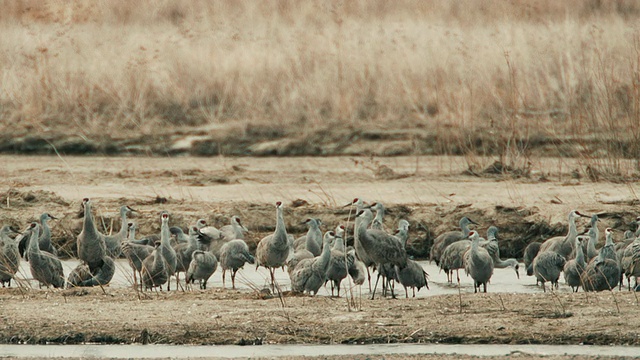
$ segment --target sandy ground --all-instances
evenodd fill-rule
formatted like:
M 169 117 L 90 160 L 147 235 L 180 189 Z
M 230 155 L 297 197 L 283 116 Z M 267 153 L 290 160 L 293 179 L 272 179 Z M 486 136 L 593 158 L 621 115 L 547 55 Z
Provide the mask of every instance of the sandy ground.
M 23 227 L 45 210 L 61 218 L 52 225 L 57 243 L 73 256 L 73 242 L 79 225 L 78 212 L 81 198 L 92 197 L 98 214 L 109 228 L 119 206 L 126 203 L 140 210 L 134 219 L 141 224 L 141 234 L 151 234 L 159 228 L 158 213 L 164 209 L 171 211 L 173 223 L 185 225 L 202 216 L 221 226 L 229 215 L 239 214 L 250 229 L 250 241 L 256 241 L 273 229 L 273 201 L 285 201 L 288 231 L 301 235 L 306 230 L 298 223 L 308 215 L 325 215 L 328 229 L 348 219 L 348 210 L 339 207 L 357 196 L 389 204 L 388 228 L 393 227 L 398 218 L 410 218 L 414 238 L 430 239 L 434 234 L 454 228 L 461 214 L 471 212 L 482 219 L 481 232 L 491 224 L 511 219 L 497 208 L 510 207 L 531 224 L 544 220 L 550 223 L 564 222 L 569 209 L 615 215 L 603 216 L 603 226 L 627 227 L 634 215 L 638 184 L 594 183 L 573 178 L 569 174 L 576 164 L 552 159 L 534 165 L 533 178 L 517 179 L 460 175 L 467 167 L 463 158 L 392 158 L 388 159 L 318 158 L 113 158 L 1 157 L 0 182 L 2 191 L 0 220 Z M 143 293 L 127 288 L 52 290 L 17 287 L 0 290 L 0 343 L 76 343 L 80 342 L 201 344 L 446 342 L 453 343 L 639 344 L 640 307 L 635 292 L 514 294 L 506 293 L 443 295 L 417 299 L 367 299 L 367 290 L 351 299 L 266 294 L 259 289 L 238 291 L 219 289 Z M 297 199 L 304 200 L 299 207 L 292 204 Z M 117 230 L 120 222 L 115 219 L 113 227 Z M 509 246 L 509 236 L 502 241 Z

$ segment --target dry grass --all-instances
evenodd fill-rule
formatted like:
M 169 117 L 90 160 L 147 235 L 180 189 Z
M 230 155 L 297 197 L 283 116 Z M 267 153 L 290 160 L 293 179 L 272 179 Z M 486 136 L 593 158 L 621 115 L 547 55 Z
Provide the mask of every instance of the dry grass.
M 311 132 L 333 126 L 429 129 L 441 144 L 443 152 L 464 153 L 473 148 L 504 156 L 527 156 L 528 150 L 543 141 L 553 147 L 569 142 L 576 145 L 574 155 L 582 154 L 588 160 L 607 155 L 636 157 L 640 151 L 635 144 L 640 137 L 640 33 L 637 26 L 640 15 L 640 4 L 631 0 L 605 1 L 407 1 L 226 1 L 21 1 L 3 1 L 0 22 L 1 131 L 13 133 L 58 131 L 91 138 L 157 134 L 180 128 L 233 124 L 247 133 L 257 124 L 273 129 L 272 136 Z M 602 147 L 603 140 L 616 139 Z

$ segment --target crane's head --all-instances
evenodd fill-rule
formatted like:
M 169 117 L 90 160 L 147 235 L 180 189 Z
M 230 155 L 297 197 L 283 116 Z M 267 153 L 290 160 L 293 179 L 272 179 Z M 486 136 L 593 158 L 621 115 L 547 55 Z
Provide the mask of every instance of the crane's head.
M 207 226 L 207 224 L 206 220 L 202 219 L 198 219 L 196 223 L 196 225 L 198 228 L 202 228 L 206 226 Z
M 161 216 L 162 220 L 165 221 L 163 220 L 168 220 L 169 218 L 169 214 L 165 212 L 163 212 Z
M 277 201 L 276 203 L 276 207 L 278 208 L 282 207 L 282 203 L 281 201 Z

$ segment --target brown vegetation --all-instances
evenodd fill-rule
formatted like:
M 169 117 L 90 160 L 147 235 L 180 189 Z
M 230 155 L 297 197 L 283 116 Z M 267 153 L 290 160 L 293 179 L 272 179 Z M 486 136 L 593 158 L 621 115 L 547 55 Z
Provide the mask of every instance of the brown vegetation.
M 581 156 L 598 167 L 622 171 L 613 160 L 600 165 L 595 159 L 603 157 L 637 157 L 640 122 L 639 35 L 636 25 L 640 17 L 640 5 L 631 0 L 603 1 L 409 1 L 285 1 L 265 2 L 243 1 L 165 1 L 143 2 L 115 1 L 95 3 L 21 0 L 5 3 L 0 17 L 3 90 L 0 94 L 1 129 L 6 141 L 31 131 L 34 137 L 49 139 L 65 134 L 65 152 L 125 152 L 102 144 L 115 140 L 153 138 L 156 142 L 177 131 L 214 137 L 194 153 L 261 154 L 246 145 L 284 138 L 301 139 L 300 144 L 338 137 L 347 142 L 359 137 L 361 129 L 404 130 L 401 143 L 382 155 L 421 153 L 455 154 L 484 153 L 502 156 L 520 165 L 533 153 Z M 320 150 L 305 146 L 302 154 L 345 153 L 331 148 Z M 240 142 L 242 152 L 224 146 Z M 22 143 L 3 151 L 22 151 Z

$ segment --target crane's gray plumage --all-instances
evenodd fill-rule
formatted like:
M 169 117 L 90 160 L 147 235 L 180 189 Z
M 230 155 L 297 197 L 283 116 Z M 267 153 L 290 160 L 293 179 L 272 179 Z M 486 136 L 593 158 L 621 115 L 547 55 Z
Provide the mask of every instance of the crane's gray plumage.
M 348 270 L 349 275 L 355 284 L 360 286 L 364 283 L 367 278 L 368 269 L 366 267 L 363 262 L 358 259 L 356 255 L 355 249 L 351 249 L 347 251 L 347 256 L 353 256 L 354 258 L 352 266 Z
M 115 273 L 116 267 L 114 260 L 108 256 L 103 257 L 103 265 L 92 274 L 86 264 L 82 263 L 77 266 L 69 275 L 67 279 L 68 287 L 89 287 L 105 285 L 111 281 Z
M 492 259 L 494 264 L 494 268 L 498 268 L 501 269 L 509 267 L 513 268 L 515 272 L 518 279 L 519 279 L 519 265 L 518 261 L 514 258 L 510 258 L 503 260 L 500 257 L 500 253 L 498 239 L 497 241 L 498 228 L 492 225 L 487 231 L 487 241 L 481 244 L 488 252 Z
M 39 244 L 38 239 L 40 231 L 40 226 L 36 223 L 32 223 L 28 229 L 29 235 L 30 236 L 29 243 L 28 253 L 31 273 L 34 279 L 48 287 L 53 286 L 56 288 L 60 288 L 64 287 L 65 280 L 61 261 L 56 257 L 48 252 L 44 252 L 39 249 Z
M 18 271 L 20 263 L 20 255 L 18 245 L 15 240 L 8 235 L 15 232 L 11 226 L 5 225 L 0 230 L 0 282 L 3 288 L 8 284 L 9 288 L 11 285 L 11 280 Z
M 368 209 L 364 209 L 359 212 L 356 218 L 357 240 L 363 247 L 366 253 L 379 269 L 385 264 L 389 264 L 392 266 L 397 266 L 400 271 L 407 266 L 407 256 L 403 247 L 398 238 L 390 235 L 383 231 L 375 229 L 367 229 L 368 224 L 370 223 L 373 216 L 372 212 Z M 375 296 L 375 286 L 372 294 L 372 298 Z M 394 295 L 392 289 L 392 297 Z
M 166 283 L 169 283 L 169 273 L 167 267 L 160 244 L 158 244 L 150 256 L 149 256 L 143 260 L 141 275 L 142 283 L 145 289 L 152 289 L 156 287 L 160 287 Z
M 287 259 L 289 255 L 289 242 L 284 221 L 283 206 L 282 202 L 278 201 L 276 204 L 276 225 L 274 233 L 263 238 L 258 244 L 256 251 L 257 266 L 263 266 L 269 270 L 271 278 L 271 282 L 272 288 L 275 288 L 275 269 L 286 264 Z
M 576 242 L 575 246 L 576 250 L 576 257 L 565 264 L 563 270 L 565 282 L 571 287 L 574 292 L 577 292 L 581 284 L 581 277 L 586 267 L 585 256 L 583 250 L 583 244 L 588 238 L 581 236 L 576 237 Z
M 140 274 L 140 280 L 141 278 L 141 272 L 144 260 L 151 255 L 155 248 L 153 246 L 141 244 L 136 244 L 130 241 L 127 241 L 122 246 L 122 251 L 125 257 L 128 261 L 133 271 L 134 277 L 134 285 L 138 283 L 138 278 L 137 274 Z M 140 282 L 140 286 L 142 286 L 142 282 Z
M 41 227 L 40 233 L 38 241 L 40 250 L 45 251 L 58 257 L 57 249 L 53 245 L 51 241 L 51 231 L 47 221 L 51 220 L 58 219 L 48 213 L 44 213 L 40 215 L 40 221 Z M 29 237 L 20 235 L 18 247 L 19 247 L 20 255 L 26 257 L 24 259 L 28 261 L 28 253 L 27 253 Z
M 242 225 L 241 219 L 237 216 L 232 216 L 230 219 L 230 225 L 226 225 L 221 227 L 220 231 L 221 231 L 224 238 L 228 241 L 236 239 L 240 239 L 244 240 L 245 234 L 249 230 Z
M 526 270 L 527 276 L 534 276 L 533 266 L 533 262 L 535 258 L 538 254 L 540 250 L 541 244 L 540 242 L 532 242 L 526 246 L 524 252 L 523 256 L 523 260 Z
M 182 228 L 175 226 L 171 226 L 169 230 L 170 230 L 170 233 L 175 240 L 175 245 L 183 243 L 186 244 L 189 242 L 189 235 L 185 234 Z
M 540 248 L 540 252 L 551 251 L 556 252 L 566 259 L 569 259 L 574 252 L 575 239 L 577 235 L 576 219 L 579 217 L 589 217 L 576 210 L 572 210 L 568 216 L 569 228 L 567 236 L 560 236 L 549 238 L 543 242 Z
M 471 240 L 471 244 L 470 249 L 464 254 L 465 271 L 471 276 L 474 281 L 474 292 L 478 292 L 481 284 L 484 291 L 486 293 L 487 284 L 492 276 L 494 267 L 493 261 L 487 250 L 479 245 L 480 241 L 479 234 L 475 231 L 471 231 L 469 237 Z
M 104 235 L 105 246 L 106 248 L 107 256 L 114 258 L 119 258 L 122 252 L 121 247 L 123 241 L 127 240 L 128 226 L 127 216 L 129 212 L 135 211 L 127 205 L 123 205 L 120 209 L 121 228 L 118 232 L 112 235 Z
M 236 239 L 228 242 L 220 249 L 220 265 L 222 269 L 223 289 L 225 286 L 225 275 L 227 270 L 231 271 L 232 289 L 235 289 L 235 278 L 237 271 L 243 267 L 245 263 L 255 264 L 254 256 L 250 253 L 249 248 L 245 241 L 241 239 Z
M 163 260 L 165 262 L 165 266 L 168 278 L 175 274 L 177 265 L 177 256 L 175 251 L 171 245 L 169 225 L 168 224 L 169 220 L 169 216 L 167 212 L 163 212 L 161 216 L 162 223 L 161 228 L 161 238 L 160 245 L 157 251 L 161 251 Z M 167 291 L 170 291 L 170 281 L 167 281 Z
M 78 258 L 86 263 L 92 273 L 94 272 L 103 265 L 103 259 L 106 254 L 106 247 L 104 239 L 104 235 L 97 230 L 91 210 L 92 203 L 87 197 L 83 200 L 84 212 L 83 227 L 77 238 L 77 246 Z
M 357 225 L 354 229 L 354 247 L 357 258 L 365 265 L 367 279 L 369 284 L 369 291 L 371 291 L 371 277 L 369 269 L 371 267 L 376 266 L 376 264 L 368 254 L 358 239 L 359 237 L 359 231 Z M 365 206 L 368 206 L 365 201 L 361 198 L 356 198 L 350 203 L 344 206 L 356 206 L 356 214 L 363 210 Z
M 331 254 L 331 249 L 330 245 L 335 235 L 334 231 L 328 231 L 323 238 L 323 249 L 320 255 L 311 259 L 302 260 L 291 274 L 291 286 L 293 291 L 302 293 L 305 292 L 316 295 L 321 286 L 325 283 L 327 270 L 329 265 Z
M 189 267 L 192 260 L 192 254 L 197 250 L 205 250 L 200 248 L 199 241 L 198 243 L 199 229 L 195 226 L 191 226 L 189 229 L 189 239 L 187 243 L 180 243 L 173 246 L 173 248 L 176 254 L 176 267 L 175 271 L 176 279 L 176 289 L 179 283 L 179 273 L 182 272 L 186 273 Z
M 333 246 L 330 252 L 330 259 L 326 274 L 326 279 L 331 282 L 331 295 L 334 296 L 334 288 L 337 288 L 337 296 L 340 297 L 340 289 L 342 280 L 348 276 L 348 269 L 353 266 L 354 256 L 345 253 L 344 240 L 336 234 Z
M 566 262 L 565 258 L 556 252 L 554 251 L 540 251 L 533 261 L 533 268 L 534 274 L 539 282 L 541 282 L 544 290 L 546 293 L 545 282 L 551 282 L 551 288 L 553 291 L 553 285 L 558 286 L 558 280 Z
M 451 231 L 441 234 L 435 239 L 432 247 L 430 253 L 430 260 L 435 261 L 438 266 L 440 261 L 442 253 L 446 247 L 453 243 L 457 241 L 463 240 L 468 238 L 470 230 L 469 227 L 470 224 L 478 224 L 467 217 L 460 218 L 459 224 L 461 231 Z
M 192 259 L 189 265 L 186 275 L 186 279 L 187 283 L 194 283 L 197 279 L 200 283 L 200 289 L 206 289 L 207 281 L 216 270 L 218 266 L 218 261 L 215 255 L 211 251 L 195 250 L 192 255 Z
M 322 248 L 322 243 L 323 235 L 320 229 L 321 222 L 319 219 L 309 218 L 302 223 L 308 226 L 308 230 L 307 234 L 296 239 L 293 244 L 293 249 L 298 250 L 305 249 L 311 252 L 314 257 L 320 255 Z
M 453 271 L 455 270 L 457 274 L 457 282 L 460 283 L 459 270 L 464 268 L 464 255 L 471 247 L 471 240 L 461 240 L 451 244 L 444 249 L 440 258 L 439 267 L 446 273 L 448 282 L 452 282 Z
M 620 267 L 617 261 L 612 235 L 613 230 L 610 228 L 605 229 L 605 236 L 606 240 L 605 245 L 601 248 L 597 257 L 590 261 L 582 275 L 581 280 L 581 285 L 585 291 L 597 291 L 610 290 L 616 287 L 620 279 Z
M 598 250 L 596 249 L 596 245 L 598 241 L 599 235 L 597 224 L 599 220 L 597 215 L 593 214 L 591 218 L 590 227 L 588 234 L 589 235 L 588 240 L 586 243 L 583 240 L 583 253 L 585 257 L 585 262 L 589 262 L 598 255 Z
M 370 227 L 371 229 L 384 230 L 384 222 L 385 208 L 383 204 L 379 202 L 374 202 L 376 203 L 371 204 L 371 210 L 375 212 L 375 216 L 371 223 Z

